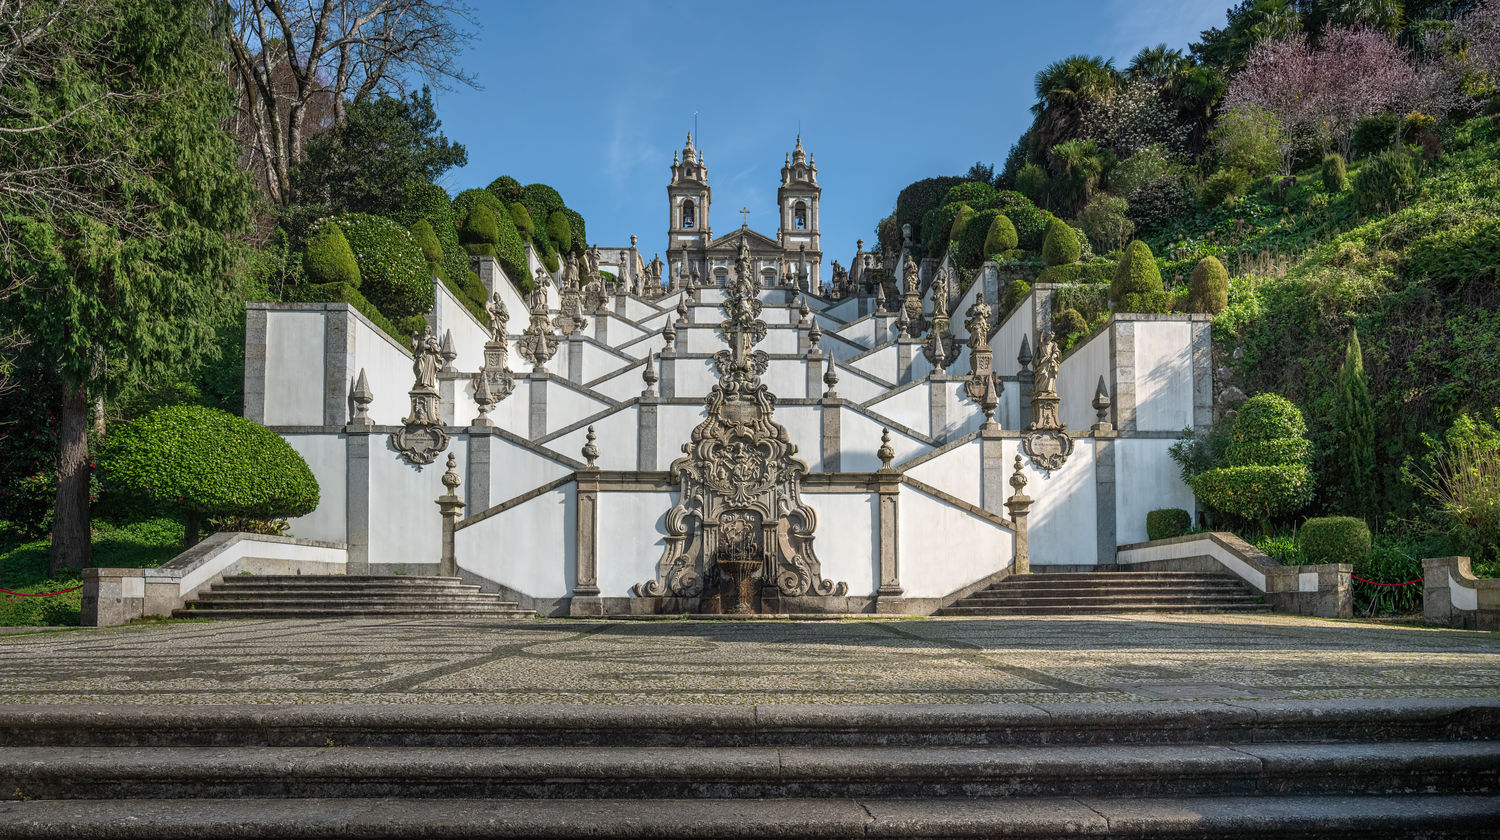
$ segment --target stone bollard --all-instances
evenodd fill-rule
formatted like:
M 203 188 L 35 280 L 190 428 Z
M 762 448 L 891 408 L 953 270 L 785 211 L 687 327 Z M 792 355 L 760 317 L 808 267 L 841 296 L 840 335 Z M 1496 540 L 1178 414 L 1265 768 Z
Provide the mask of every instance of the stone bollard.
M 456 456 L 450 452 L 447 460 L 446 471 L 442 477 L 442 482 L 448 491 L 436 500 L 442 519 L 442 552 L 439 568 L 439 576 L 458 576 L 458 570 L 456 562 L 455 539 L 456 525 L 466 504 L 455 492 L 462 482 L 456 470 Z
M 1022 457 L 1018 454 L 1015 458 L 1013 474 L 1009 481 L 1015 492 L 1005 503 L 1016 525 L 1015 544 L 1015 557 L 1011 574 L 1030 574 L 1027 526 L 1027 517 L 1032 499 L 1023 493 L 1027 480 L 1022 471 Z

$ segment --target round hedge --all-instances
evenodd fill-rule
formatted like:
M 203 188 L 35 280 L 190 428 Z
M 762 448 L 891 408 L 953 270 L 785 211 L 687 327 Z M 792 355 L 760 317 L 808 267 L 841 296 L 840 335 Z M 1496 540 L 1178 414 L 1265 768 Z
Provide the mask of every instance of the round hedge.
M 474 244 L 494 246 L 499 241 L 499 231 L 496 217 L 490 207 L 483 203 L 476 203 L 472 208 L 464 226 L 461 238 L 466 244 Z M 489 250 L 494 251 L 492 246 Z
M 315 224 L 308 236 L 302 262 L 311 284 L 346 283 L 356 288 L 360 285 L 360 274 L 356 258 L 339 226 L 328 220 L 322 220 Z
M 535 183 L 523 187 L 520 201 L 530 212 L 534 220 L 543 223 L 550 218 L 552 213 L 563 210 L 566 206 L 560 194 L 553 188 L 545 184 Z
M 528 210 L 519 201 L 510 205 L 509 212 L 513 223 L 522 237 L 528 241 L 534 239 L 535 229 L 534 222 Z
M 493 180 L 485 189 L 494 195 L 504 204 L 508 205 L 520 201 L 523 189 L 522 185 L 514 178 L 502 175 Z
M 433 184 L 415 182 L 406 188 L 402 201 L 402 210 L 392 217 L 409 227 L 420 219 L 425 219 L 433 229 L 442 251 L 441 277 L 456 281 L 469 271 L 468 255 L 461 246 L 449 196 L 443 188 Z
M 408 228 L 415 242 L 421 250 L 425 259 L 434 270 L 441 265 L 443 257 L 443 249 L 431 224 L 425 219 L 419 219 Z
M 1193 312 L 1211 314 L 1217 314 L 1227 306 L 1228 283 L 1227 270 L 1215 256 L 1203 257 L 1195 266 L 1189 280 L 1189 309 Z
M 1410 156 L 1403 151 L 1388 151 L 1365 160 L 1353 179 L 1355 205 L 1363 212 L 1373 212 L 1379 210 L 1393 211 L 1401 206 L 1411 194 L 1415 184 L 1415 170 Z
M 1043 244 L 1042 252 L 1044 263 L 1048 266 L 1065 265 L 1078 262 L 1081 256 L 1081 245 L 1073 228 L 1061 220 L 1054 220 L 1047 228 Z
M 1232 442 L 1237 444 L 1303 437 L 1307 430 L 1302 412 L 1289 400 L 1272 392 L 1253 396 L 1239 407 L 1231 433 Z
M 1115 275 L 1111 284 L 1110 295 L 1113 300 L 1121 300 L 1124 295 L 1131 293 L 1143 293 L 1162 292 L 1163 286 L 1160 272 L 1153 254 L 1148 246 L 1140 240 L 1134 240 L 1127 247 L 1122 258 L 1116 267 Z
M 950 187 L 943 199 L 942 204 L 963 203 L 973 205 L 987 199 L 995 193 L 994 188 L 987 183 L 980 181 L 969 181 Z
M 949 228 L 947 239 L 949 243 L 956 242 L 960 237 L 964 229 L 975 216 L 975 211 L 967 205 L 959 205 L 958 209 Z
M 1079 335 L 1086 331 L 1088 327 L 1088 322 L 1076 308 L 1066 308 L 1057 314 L 1053 327 L 1056 334 L 1064 338 Z
M 1192 528 L 1192 518 L 1190 513 L 1186 510 L 1178 508 L 1165 508 L 1150 511 L 1147 515 L 1146 529 L 1148 540 L 1168 539 L 1186 534 Z
M 469 189 L 461 192 L 453 198 L 451 209 L 452 217 L 462 239 L 462 230 L 471 217 L 473 209 L 477 204 L 484 204 L 496 217 L 507 212 L 504 206 L 492 193 L 482 189 Z
M 1335 516 L 1309 519 L 1305 522 L 1299 532 L 1299 542 L 1304 555 L 1310 563 L 1337 563 L 1360 564 L 1369 554 L 1372 547 L 1371 533 L 1365 522 L 1357 517 Z
M 588 245 L 585 223 L 582 215 L 570 208 L 565 207 L 561 212 L 568 221 L 573 249 L 575 253 L 580 253 L 586 249 Z
M 567 216 L 560 210 L 554 212 L 548 217 L 546 227 L 547 235 L 560 253 L 570 253 L 573 249 L 573 234 Z
M 1009 251 L 1018 247 L 1018 233 L 1012 221 L 1001 212 L 997 212 L 994 217 L 989 230 L 982 250 L 985 257 Z
M 1311 502 L 1313 483 L 1310 469 L 1304 465 L 1289 466 L 1234 466 L 1210 470 L 1194 478 L 1191 485 L 1197 494 L 1209 507 L 1244 519 L 1262 522 L 1265 531 L 1272 517 L 1298 510 Z
M 954 245 L 954 259 L 957 264 L 968 269 L 977 268 L 991 252 L 984 249 L 992 228 L 996 219 L 1004 219 L 1003 215 L 997 208 L 975 213 L 966 223 Z
M 359 289 L 368 300 L 392 321 L 429 312 L 433 305 L 433 288 L 426 261 L 421 250 L 406 229 L 393 220 L 368 214 L 348 213 L 334 218 L 346 238 L 358 264 L 362 281 Z
M 1028 202 L 1024 204 L 1014 204 L 1001 210 L 1012 223 L 1017 232 L 1018 247 L 1033 252 L 1041 249 L 1047 227 L 1056 217 Z
M 263 520 L 305 515 L 318 508 L 319 484 L 301 455 L 275 433 L 253 422 L 216 409 L 191 404 L 160 407 L 141 418 L 111 432 L 100 461 L 109 483 L 145 500 L 175 509 L 190 520 L 210 516 L 243 517 Z

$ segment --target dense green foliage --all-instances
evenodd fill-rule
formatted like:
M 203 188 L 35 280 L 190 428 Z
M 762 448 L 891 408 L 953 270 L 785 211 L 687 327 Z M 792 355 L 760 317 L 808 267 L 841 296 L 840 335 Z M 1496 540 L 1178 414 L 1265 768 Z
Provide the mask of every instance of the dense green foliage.
M 48 593 L 79 587 L 78 591 L 47 597 L 25 597 L 0 594 L 0 626 L 13 627 L 38 626 L 77 626 L 80 622 L 82 591 L 81 571 L 68 570 L 55 574 L 49 570 L 50 543 L 44 539 L 12 545 L 0 544 L 0 587 L 23 593 Z M 95 520 L 90 527 L 95 564 L 100 567 L 125 568 L 154 568 L 172 559 L 182 550 L 184 531 L 182 522 L 166 518 L 148 518 L 119 525 L 103 520 Z
M 496 216 L 488 205 L 477 202 L 470 211 L 462 231 L 461 239 L 473 254 L 495 256 L 494 247 L 499 239 L 499 230 Z
M 1043 244 L 1042 253 L 1044 263 L 1048 266 L 1058 266 L 1078 262 L 1081 256 L 1081 250 L 1079 240 L 1073 229 L 1062 220 L 1054 220 L 1047 228 Z
M 1149 511 L 1147 515 L 1146 527 L 1148 540 L 1168 539 L 1186 534 L 1192 528 L 1192 517 L 1188 511 L 1178 508 L 1166 508 Z
M 440 276 L 443 257 L 442 247 L 430 223 L 425 219 L 421 219 L 409 227 L 409 232 L 422 253 L 433 276 Z
M 1371 533 L 1364 521 L 1356 517 L 1339 516 L 1308 519 L 1301 527 L 1299 535 L 1300 546 L 1307 562 L 1315 564 L 1336 563 L 1362 564 L 1372 547 Z
M 509 212 L 512 220 L 518 232 L 525 240 L 530 241 L 535 235 L 535 225 L 529 211 L 519 201 L 510 205 Z
M 520 201 L 523 193 L 523 186 L 514 178 L 502 175 L 493 180 L 485 189 L 495 195 L 502 204 L 509 205 Z
M 1309 466 L 1311 444 L 1305 438 L 1306 426 L 1300 410 L 1287 399 L 1267 392 L 1251 398 L 1240 407 L 1223 452 L 1223 464 L 1193 476 L 1191 483 L 1200 500 L 1213 509 L 1247 520 L 1260 522 L 1263 533 L 1269 533 L 1272 518 L 1297 512 L 1311 501 L 1314 483 Z
M 1402 151 L 1389 151 L 1376 156 L 1365 162 L 1354 178 L 1353 183 L 1356 207 L 1367 213 L 1394 210 L 1404 205 L 1409 198 L 1415 185 L 1415 169 L 1409 155 Z
M 198 519 L 211 516 L 240 517 L 264 520 L 309 514 L 318 506 L 319 486 L 303 458 L 277 434 L 253 422 L 207 407 L 181 405 L 162 407 L 113 432 L 100 461 L 108 482 L 151 502 L 180 512 L 187 522 L 187 540 L 195 539 Z
M 1228 274 L 1222 263 L 1215 257 L 1209 256 L 1198 261 L 1193 270 L 1189 282 L 1188 311 L 1199 313 L 1216 314 L 1227 306 L 1228 298 Z
M 350 213 L 336 217 L 332 220 L 340 227 L 356 259 L 362 279 L 359 289 L 362 295 L 392 321 L 426 313 L 433 306 L 433 289 L 426 261 L 410 233 L 398 223 L 390 219 L 366 214 Z
M 974 213 L 968 217 L 954 245 L 953 258 L 956 264 L 967 269 L 976 268 L 995 251 L 987 250 L 996 220 L 1004 220 L 1008 226 L 1008 221 L 999 209 L 990 209 Z M 1014 239 L 1013 226 L 1011 227 L 1012 248 Z
M 1134 240 L 1127 247 L 1115 270 L 1110 289 L 1111 300 L 1124 301 L 1127 295 L 1146 295 L 1163 292 L 1161 275 L 1154 257 L 1148 245 L 1140 240 Z
M 573 234 L 566 215 L 560 210 L 552 213 L 547 220 L 547 235 L 560 252 L 567 253 L 573 249 Z
M 1110 250 L 1124 247 L 1133 235 L 1136 226 L 1128 214 L 1128 203 L 1125 199 L 1106 193 L 1100 193 L 1095 195 L 1079 213 L 1079 224 L 1088 239 L 1103 249 Z
M 1002 213 L 996 213 L 986 236 L 982 250 L 986 258 L 998 254 L 1018 248 L 1018 236 L 1014 223 Z
M 1331 458 L 1334 495 L 1345 511 L 1367 519 L 1377 516 L 1378 504 L 1375 488 L 1375 427 L 1368 378 L 1365 374 L 1358 331 L 1351 330 L 1343 364 L 1339 371 L 1332 418 L 1333 433 Z
M 1324 156 L 1320 175 L 1325 190 L 1330 193 L 1337 193 L 1347 188 L 1348 184 L 1347 170 L 1344 158 L 1336 152 Z
M 391 218 L 409 227 L 419 220 L 425 220 L 431 227 L 442 251 L 442 269 L 439 275 L 447 280 L 460 281 L 470 273 L 468 255 L 461 246 L 449 196 L 443 188 L 434 184 L 413 182 L 408 184 L 401 203 L 403 209 Z
M 904 225 L 910 224 L 913 237 L 919 242 L 926 243 L 928 233 L 925 226 L 927 214 L 942 204 L 949 188 L 966 180 L 960 177 L 938 177 L 918 181 L 904 188 L 897 197 L 895 211 L 896 221 L 894 228 L 898 233 Z M 895 250 L 899 250 L 899 241 L 895 246 Z M 946 221 L 951 225 L 951 217 Z
M 361 279 L 357 261 L 339 225 L 326 221 L 316 225 L 309 234 L 303 257 L 303 266 L 309 281 L 316 284 L 331 283 L 345 283 L 357 289 Z

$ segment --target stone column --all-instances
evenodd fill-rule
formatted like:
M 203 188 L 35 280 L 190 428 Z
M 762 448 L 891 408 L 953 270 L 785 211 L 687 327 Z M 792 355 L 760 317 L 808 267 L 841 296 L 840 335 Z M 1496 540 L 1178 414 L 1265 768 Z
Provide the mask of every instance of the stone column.
M 468 428 L 468 452 L 467 461 L 468 487 L 468 504 L 477 512 L 482 512 L 490 507 L 490 470 L 493 427 L 475 425 Z
M 576 384 L 582 384 L 583 380 L 582 365 L 582 336 L 576 331 L 567 336 L 568 358 L 568 380 Z
M 876 612 L 883 614 L 898 614 L 905 612 L 904 591 L 899 579 L 899 558 L 898 501 L 900 486 L 900 474 L 890 467 L 883 467 L 877 474 L 875 482 L 879 500 L 879 545 L 880 571 L 876 602 Z
M 1027 480 L 1022 471 L 1022 456 L 1017 454 L 1014 461 L 1014 473 L 1010 479 L 1010 483 L 1014 490 L 1012 497 L 1005 503 L 1016 526 L 1015 537 L 1015 554 L 1011 574 L 1030 574 L 1027 518 L 1032 499 L 1023 493 Z
M 539 439 L 547 433 L 547 410 L 546 397 L 549 374 L 544 370 L 539 371 L 534 370 L 527 376 L 530 384 L 529 395 L 529 410 L 528 437 L 533 440 Z
M 988 512 L 1003 517 L 1008 516 L 1005 506 L 1006 466 L 1001 430 L 997 428 L 981 428 L 980 433 L 981 461 L 981 507 Z
M 920 342 L 915 339 L 907 338 L 899 338 L 897 345 L 898 369 L 898 384 L 906 384 L 913 380 L 912 368 L 916 347 Z
M 1114 431 L 1099 430 L 1094 432 L 1096 497 L 1097 562 L 1101 565 L 1114 565 L 1118 543 L 1117 512 L 1117 477 L 1116 473 L 1117 447 Z
M 120 625 L 143 617 L 145 600 L 145 580 L 140 569 L 118 568 L 85 568 L 83 572 L 83 588 L 80 623 L 84 626 L 111 626 Z
M 675 397 L 675 372 L 677 351 L 670 345 L 660 353 L 659 389 L 662 398 L 670 398 Z
M 368 574 L 370 559 L 370 503 L 371 467 L 370 452 L 373 427 L 358 427 L 351 424 L 346 430 L 345 444 L 346 448 L 346 518 L 347 574 Z
M 600 344 L 609 345 L 608 336 L 608 328 L 607 324 L 609 315 L 605 310 L 601 309 L 593 314 L 594 324 L 595 330 L 594 337 Z
M 264 426 L 266 420 L 265 385 L 267 358 L 267 326 L 268 314 L 264 304 L 250 303 L 246 305 L 246 323 L 244 361 L 244 413 L 246 418 Z
M 1112 379 L 1111 388 L 1115 419 L 1114 428 L 1121 432 L 1136 432 L 1136 394 L 1135 321 L 1116 319 L 1111 326 L 1110 345 Z M 1197 411 L 1195 406 L 1195 424 Z
M 442 482 L 448 491 L 437 499 L 442 519 L 442 546 L 438 574 L 442 576 L 457 576 L 458 570 L 456 559 L 455 539 L 456 527 L 465 504 L 457 494 L 457 489 L 462 482 L 456 470 L 456 456 L 450 451 L 447 461 L 447 469 L 442 478 Z
M 822 385 L 823 355 L 820 351 L 814 351 L 807 354 L 804 359 L 805 377 L 805 399 L 819 399 L 823 391 Z
M 821 456 L 824 473 L 836 473 L 841 471 L 841 413 L 844 400 L 836 396 L 826 396 L 821 399 Z
M 576 581 L 569 604 L 569 616 L 602 616 L 602 604 L 597 583 L 599 472 L 597 467 L 587 467 L 576 473 L 577 486 L 576 495 Z
M 1194 404 L 1193 423 L 1195 430 L 1206 433 L 1213 423 L 1213 383 L 1210 315 L 1192 315 L 1191 336 Z
M 355 317 L 353 307 L 345 304 L 324 311 L 324 394 L 323 425 L 328 426 L 344 425 L 350 417 L 349 395 L 355 372 L 351 368 L 354 351 L 354 332 L 352 327 Z
M 929 376 L 928 384 L 929 394 L 929 434 L 939 446 L 945 443 L 948 436 L 946 427 L 948 420 L 948 375 L 941 370 L 934 370 Z
M 439 401 L 439 415 L 444 424 L 451 426 L 460 424 L 456 409 L 458 397 L 467 379 L 459 374 L 439 372 L 438 377 Z

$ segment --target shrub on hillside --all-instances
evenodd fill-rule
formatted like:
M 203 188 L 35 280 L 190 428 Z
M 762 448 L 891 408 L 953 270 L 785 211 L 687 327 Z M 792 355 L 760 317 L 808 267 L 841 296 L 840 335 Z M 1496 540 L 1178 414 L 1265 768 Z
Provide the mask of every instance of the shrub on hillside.
M 345 283 L 357 288 L 360 283 L 360 273 L 356 259 L 339 225 L 328 219 L 315 224 L 308 236 L 303 257 L 303 266 L 309 281 L 314 284 L 333 283 Z
M 950 187 L 967 180 L 956 176 L 944 176 L 919 180 L 902 189 L 897 198 L 895 215 L 896 219 L 895 229 L 899 231 L 903 225 L 911 224 L 916 241 L 926 243 L 928 231 L 925 226 L 928 213 L 941 205 Z M 951 225 L 951 215 L 947 220 Z
M 1220 169 L 1204 181 L 1199 191 L 1199 199 L 1206 208 L 1216 208 L 1227 201 L 1244 195 L 1253 180 L 1251 174 L 1243 169 L 1235 168 Z
M 1139 240 L 1134 240 L 1127 246 L 1121 259 L 1116 267 L 1110 290 L 1111 299 L 1118 301 L 1125 294 L 1159 292 L 1164 291 L 1159 269 L 1149 246 Z
M 956 263 L 963 268 L 977 268 L 993 251 L 986 250 L 996 219 L 1004 220 L 1009 224 L 1000 210 L 991 209 L 976 213 L 968 220 L 954 245 L 953 257 Z
M 989 230 L 986 235 L 982 251 L 985 258 L 1018 248 L 1018 234 L 1012 221 L 1001 212 L 995 212 Z
M 502 204 L 509 205 L 521 200 L 523 189 L 522 185 L 514 178 L 502 175 L 493 180 L 485 189 L 494 195 Z
M 360 291 L 372 304 L 393 321 L 428 312 L 433 304 L 433 290 L 426 262 L 421 251 L 407 230 L 391 219 L 363 214 L 351 213 L 335 217 L 333 221 L 339 225 L 354 255 L 361 274 Z
M 1210 256 L 1200 260 L 1194 268 L 1189 280 L 1188 308 L 1192 312 L 1211 314 L 1217 314 L 1227 306 L 1228 298 L 1228 274 L 1222 263 L 1216 257 Z
M 496 218 L 490 207 L 482 203 L 476 203 L 471 209 L 463 229 L 461 238 L 470 253 L 476 255 L 495 256 L 495 246 L 499 239 L 499 230 Z
M 1128 206 L 1127 215 L 1135 223 L 1137 235 L 1158 231 L 1184 217 L 1192 210 L 1194 199 L 1177 177 L 1171 176 L 1150 181 L 1131 191 L 1126 197 Z
M 990 184 L 978 181 L 967 181 L 949 188 L 942 201 L 943 204 L 964 203 L 973 206 L 993 195 L 996 191 Z
M 1074 263 L 1080 259 L 1081 251 L 1079 240 L 1072 227 L 1060 220 L 1054 220 L 1047 228 L 1043 244 L 1042 253 L 1044 263 L 1048 266 L 1056 266 Z
M 1064 352 L 1088 331 L 1088 322 L 1078 310 L 1072 308 L 1068 308 L 1063 310 L 1054 317 L 1053 329 L 1060 340 Z
M 530 241 L 534 238 L 535 230 L 535 225 L 530 213 L 521 203 L 517 202 L 510 205 L 509 214 L 518 232 L 526 241 Z
M 413 239 L 422 252 L 431 272 L 435 276 L 439 275 L 443 258 L 443 251 L 433 228 L 426 219 L 419 219 L 408 228 Z
M 319 485 L 301 455 L 275 433 L 251 421 L 211 408 L 189 405 L 162 406 L 135 421 L 111 431 L 100 462 L 111 484 L 178 513 L 185 519 L 187 545 L 196 542 L 201 521 L 208 517 L 242 517 L 261 520 L 310 514 L 319 503 Z
M 1217 510 L 1249 520 L 1260 521 L 1264 533 L 1269 533 L 1271 518 L 1300 510 L 1312 499 L 1313 479 L 1308 465 L 1310 444 L 1305 440 L 1306 426 L 1300 411 L 1289 400 L 1274 394 L 1260 394 L 1243 403 L 1237 413 L 1224 455 L 1228 465 L 1201 473 L 1192 479 L 1193 489 L 1204 503 Z
M 1220 165 L 1226 169 L 1237 169 L 1245 172 L 1247 180 L 1268 174 L 1276 170 L 1281 162 L 1282 131 L 1280 122 L 1274 113 L 1256 105 L 1243 103 L 1222 114 L 1209 136 L 1210 142 L 1217 153 Z
M 1410 156 L 1401 151 L 1388 151 L 1372 157 L 1364 162 L 1353 179 L 1355 205 L 1363 212 L 1393 211 L 1404 205 L 1411 195 L 1415 185 L 1415 171 Z
M 561 212 L 568 222 L 573 252 L 581 253 L 588 247 L 589 243 L 586 234 L 586 229 L 583 216 L 570 208 L 565 207 Z
M 1308 519 L 1299 530 L 1299 542 L 1306 561 L 1313 564 L 1337 563 L 1362 564 L 1371 551 L 1372 543 L 1370 530 L 1363 520 L 1346 516 L 1335 516 Z
M 1153 509 L 1147 514 L 1146 527 L 1148 540 L 1157 540 L 1168 539 L 1186 534 L 1192 528 L 1192 518 L 1190 513 L 1186 510 L 1178 508 Z
M 1422 279 L 1447 292 L 1459 292 L 1470 288 L 1487 291 L 1500 289 L 1500 215 L 1469 214 L 1452 224 L 1441 227 L 1412 242 L 1406 250 L 1406 273 L 1409 277 Z
M 948 239 L 948 243 L 956 242 L 969 222 L 975 215 L 975 211 L 967 205 L 960 205 L 949 228 Z
M 1031 291 L 1030 285 L 1024 281 L 1016 279 L 1007 286 L 1002 300 L 1000 304 L 1001 320 L 1014 311 Z
M 461 233 L 463 228 L 471 217 L 473 207 L 477 204 L 483 204 L 497 217 L 505 212 L 503 204 L 491 193 L 482 189 L 470 189 L 461 192 L 454 197 L 451 206 L 451 211 L 456 227 Z
M 928 212 L 921 222 L 922 237 L 921 242 L 925 255 L 940 258 L 947 244 L 955 220 L 968 205 L 956 204 L 939 206 Z
M 561 210 L 552 213 L 547 220 L 546 231 L 549 238 L 560 253 L 567 253 L 573 250 L 573 234 L 567 218 Z
M 1088 239 L 1106 251 L 1123 247 L 1134 233 L 1135 225 L 1128 216 L 1128 205 L 1125 199 L 1106 193 L 1100 193 L 1095 195 L 1079 214 L 1079 222 Z
M 1050 213 L 1035 206 L 1028 201 L 1026 204 L 1019 204 L 1002 208 L 1002 212 L 1009 218 L 1017 232 L 1018 248 L 1035 252 L 1041 249 L 1047 227 L 1056 217 Z
M 1325 156 L 1322 162 L 1321 171 L 1321 178 L 1324 188 L 1331 193 L 1340 192 L 1346 188 L 1348 184 L 1346 165 L 1343 157 L 1335 152 Z
M 1112 279 L 1115 269 L 1115 264 L 1106 262 L 1098 263 L 1076 263 L 1044 267 L 1035 279 L 1039 283 L 1062 284 L 1085 284 L 1108 283 Z
M 442 251 L 442 268 L 439 276 L 451 278 L 461 278 L 469 269 L 468 255 L 461 246 L 449 196 L 443 188 L 436 185 L 424 183 L 413 183 L 406 186 L 401 203 L 402 209 L 392 217 L 398 222 L 409 227 L 420 219 L 425 219 L 432 228 Z
M 566 205 L 558 192 L 547 184 L 535 183 L 523 187 L 520 201 L 528 210 L 536 222 L 544 224 L 550 218 L 551 214 L 564 209 Z
M 1045 169 L 1037 163 L 1027 163 L 1018 172 L 1016 178 L 1016 190 L 1034 203 L 1043 204 L 1047 200 L 1049 185 L 1049 180 Z
M 1359 160 L 1391 149 L 1398 127 L 1398 119 L 1393 113 L 1385 113 L 1366 117 L 1357 122 L 1351 134 L 1350 150 L 1351 160 Z

